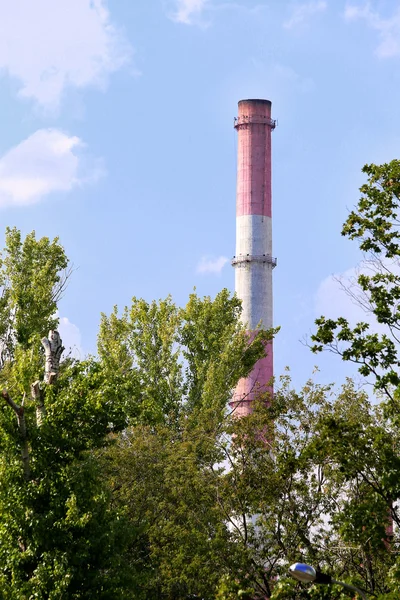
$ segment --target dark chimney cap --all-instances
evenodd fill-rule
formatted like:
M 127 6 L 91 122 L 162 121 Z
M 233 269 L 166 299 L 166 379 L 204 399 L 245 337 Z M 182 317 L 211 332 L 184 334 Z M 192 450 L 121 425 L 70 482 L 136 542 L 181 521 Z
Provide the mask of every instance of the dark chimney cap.
M 267 104 L 271 105 L 273 103 L 269 100 L 263 99 L 242 99 L 244 100 L 240 100 L 238 104 L 240 104 L 243 102 L 247 102 L 263 104 Z

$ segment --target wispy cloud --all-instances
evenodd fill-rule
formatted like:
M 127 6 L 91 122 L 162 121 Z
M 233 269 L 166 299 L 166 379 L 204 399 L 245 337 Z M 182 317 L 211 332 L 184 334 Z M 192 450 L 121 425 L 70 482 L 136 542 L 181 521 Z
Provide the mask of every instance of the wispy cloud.
M 197 272 L 203 274 L 209 273 L 214 274 L 220 274 L 223 268 L 227 263 L 229 259 L 223 256 L 218 257 L 216 258 L 208 256 L 203 256 L 200 260 L 197 266 Z
M 318 289 L 315 300 L 315 312 L 317 316 L 323 315 L 328 318 L 337 318 L 341 316 L 345 317 L 352 326 L 361 321 L 369 323 L 371 330 L 377 332 L 383 332 L 387 330 L 386 326 L 378 323 L 372 311 L 371 306 L 370 295 L 362 290 L 358 283 L 358 279 L 360 275 L 374 276 L 375 274 L 389 271 L 398 276 L 400 275 L 400 268 L 396 261 L 383 260 L 382 264 L 378 261 L 364 261 L 358 266 L 336 275 L 332 275 L 323 280 Z
M 248 0 L 239 1 L 229 0 L 225 1 L 221 0 L 216 1 L 212 0 L 162 0 L 166 6 L 166 11 L 170 19 L 178 23 L 189 25 L 198 25 L 202 27 L 206 27 L 210 25 L 211 21 L 210 16 L 223 12 L 238 12 L 244 15 L 256 15 L 269 9 L 268 5 L 264 2 L 260 2 L 259 4 L 249 5 Z
M 345 287 L 350 287 L 354 290 L 355 286 L 354 282 L 360 272 L 355 267 L 340 274 L 331 275 L 324 279 L 319 285 L 315 299 L 315 314 L 318 316 L 323 315 L 328 318 L 336 318 L 342 316 L 348 319 L 352 325 L 359 321 L 366 320 L 365 313 L 361 308 L 345 291 Z
M 272 67 L 272 71 L 278 81 L 280 86 L 292 86 L 296 88 L 299 92 L 306 93 L 313 91 L 315 88 L 315 84 L 313 80 L 308 77 L 304 77 L 294 70 L 292 67 L 278 63 L 275 63 Z
M 70 136 L 58 129 L 41 129 L 10 150 L 0 158 L 0 207 L 11 206 L 23 206 L 36 203 L 52 192 L 65 192 L 85 183 L 97 180 L 104 172 L 100 160 L 93 160 L 86 154 L 84 145 L 78 137 Z
M 392 338 L 391 333 L 387 326 L 378 322 L 375 316 L 371 311 L 370 297 L 358 285 L 357 280 L 360 274 L 371 276 L 382 271 L 378 263 L 366 261 L 357 266 L 339 274 L 329 276 L 321 282 L 317 291 L 314 304 L 315 317 L 324 316 L 329 319 L 336 319 L 340 317 L 347 319 L 351 328 L 355 327 L 357 323 L 363 322 L 369 325 L 368 333 L 385 334 Z M 365 385 L 365 378 L 360 376 L 352 362 L 346 362 L 341 365 L 341 376 L 349 376 L 361 385 Z M 400 272 L 399 267 L 393 262 L 386 262 L 383 270 L 388 269 L 399 276 Z M 340 346 L 344 349 L 349 345 L 345 342 L 340 342 Z M 333 365 L 326 363 L 326 367 L 329 371 Z
M 106 7 L 106 0 L 38 0 L 26 2 L 26 0 L 0 0 L 0 69 L 20 83 L 19 96 L 32 99 L 43 108 L 55 111 L 58 107 L 64 91 L 69 87 L 82 88 L 89 86 L 105 87 L 109 74 L 121 68 L 130 59 L 131 49 L 125 38 L 112 22 Z
M 367 3 L 362 6 L 348 4 L 345 9 L 344 16 L 347 21 L 364 20 L 369 27 L 377 31 L 380 39 L 379 43 L 376 50 L 376 54 L 382 58 L 388 58 L 400 55 L 400 7 L 396 9 L 394 13 L 391 17 L 385 18 L 380 15 L 378 11 L 372 9 L 370 3 Z
M 79 328 L 74 324 L 66 317 L 61 317 L 59 320 L 58 330 L 64 346 L 65 350 L 63 354 L 63 358 L 68 356 L 79 359 L 83 359 L 83 352 L 81 344 L 81 333 Z
M 182 23 L 187 25 L 191 25 L 197 22 L 201 16 L 208 3 L 208 0 L 176 0 L 174 10 L 171 14 L 171 18 L 178 23 Z
M 323 0 L 319 0 L 317 1 L 312 1 L 307 3 L 299 4 L 295 5 L 293 9 L 290 17 L 283 23 L 283 27 L 287 29 L 293 29 L 298 26 L 303 25 L 312 17 L 317 14 L 324 12 L 327 8 L 327 2 Z

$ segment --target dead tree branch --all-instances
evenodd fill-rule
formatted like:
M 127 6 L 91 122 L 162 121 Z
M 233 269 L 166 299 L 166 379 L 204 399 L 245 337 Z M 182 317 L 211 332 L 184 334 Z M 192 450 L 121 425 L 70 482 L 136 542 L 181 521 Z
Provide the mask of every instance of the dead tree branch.
M 43 337 L 41 341 L 45 351 L 45 372 L 44 381 L 48 384 L 53 384 L 58 376 L 60 359 L 64 348 L 62 345 L 62 341 L 58 332 L 54 330 L 49 332 L 49 338 Z
M 22 441 L 22 448 L 21 452 L 23 465 L 24 477 L 27 482 L 30 478 L 30 465 L 29 448 L 27 436 L 27 432 L 24 405 L 24 397 L 22 402 L 20 406 L 13 401 L 9 395 L 7 390 L 2 390 L 2 397 L 13 410 L 15 412 Z

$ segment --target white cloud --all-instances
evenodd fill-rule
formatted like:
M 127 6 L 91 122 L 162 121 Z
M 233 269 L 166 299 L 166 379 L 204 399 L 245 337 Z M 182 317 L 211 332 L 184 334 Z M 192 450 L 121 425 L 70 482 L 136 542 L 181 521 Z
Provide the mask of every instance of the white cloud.
M 229 259 L 223 256 L 215 258 L 207 256 L 203 256 L 199 262 L 197 268 L 197 272 L 203 274 L 205 273 L 220 274 L 223 268 Z
M 292 68 L 292 67 L 277 63 L 275 63 L 271 69 L 273 76 L 275 76 L 277 81 L 279 81 L 281 86 L 292 86 L 296 88 L 299 92 L 305 93 L 312 92 L 315 88 L 315 83 L 311 78 L 302 76 Z
M 323 280 L 318 288 L 315 301 L 315 311 L 317 316 L 323 315 L 328 318 L 337 318 L 341 316 L 347 318 L 352 325 L 360 321 L 367 321 L 366 314 L 359 305 L 357 305 L 345 291 L 343 286 L 352 285 L 359 272 L 355 267 L 340 274 L 332 275 Z
M 18 81 L 20 85 L 19 95 L 33 100 L 46 109 L 57 109 L 64 90 L 69 87 L 82 88 L 88 86 L 104 86 L 109 74 L 121 68 L 130 59 L 131 49 L 121 34 L 112 23 L 106 7 L 106 0 L 0 0 L 0 68 Z
M 201 15 L 205 8 L 208 3 L 208 0 L 177 0 L 176 3 L 175 10 L 172 15 L 172 19 L 177 22 L 185 24 L 190 25 L 197 21 Z
M 372 9 L 370 3 L 361 6 L 347 5 L 345 9 L 344 16 L 347 21 L 364 20 L 368 26 L 378 32 L 380 40 L 375 53 L 382 58 L 387 58 L 400 55 L 400 6 L 391 17 L 387 18 L 382 17 L 378 12 Z
M 300 25 L 303 25 L 305 22 L 316 14 L 323 12 L 327 9 L 327 2 L 323 0 L 314 1 L 294 6 L 292 13 L 289 19 L 283 23 L 284 28 L 288 29 L 292 29 Z
M 65 192 L 70 190 L 74 187 L 88 182 L 97 180 L 103 173 L 101 161 L 92 161 L 81 152 L 85 147 L 78 137 L 70 136 L 56 129 L 41 129 L 10 150 L 0 158 L 0 207 L 13 205 L 20 206 L 36 203 L 45 196 L 53 192 Z
M 81 344 L 81 333 L 78 327 L 69 321 L 68 317 L 61 317 L 59 320 L 59 324 L 58 329 L 63 345 L 65 349 L 63 354 L 63 358 L 68 356 L 79 359 L 83 359 L 83 352 Z
M 365 261 L 358 267 L 350 269 L 338 275 L 333 275 L 323 280 L 318 289 L 315 300 L 315 317 L 323 316 L 327 318 L 336 319 L 341 316 L 348 320 L 350 327 L 354 327 L 358 322 L 363 322 L 369 325 L 368 333 L 374 333 L 380 335 L 384 334 L 393 340 L 397 348 L 397 352 L 400 353 L 400 346 L 387 325 L 378 322 L 370 309 L 368 296 L 362 291 L 357 283 L 357 279 L 360 274 L 372 275 L 378 272 L 389 271 L 400 277 L 400 265 L 395 261 L 383 261 L 383 269 L 376 263 Z M 354 367 L 351 363 L 347 363 L 346 375 L 356 379 L 360 384 L 365 385 L 365 379 L 355 374 Z M 348 347 L 348 344 L 343 342 L 342 348 Z M 374 383 L 372 379 L 369 383 Z
M 369 296 L 363 292 L 357 282 L 359 275 L 362 274 L 371 276 L 379 272 L 384 272 L 388 271 L 400 277 L 400 266 L 394 261 L 386 261 L 382 263 L 384 267 L 380 267 L 378 262 L 370 261 L 364 261 L 358 267 L 352 268 L 338 275 L 332 275 L 323 280 L 318 289 L 315 301 L 315 311 L 317 316 L 324 315 L 325 317 L 335 319 L 341 316 L 345 317 L 353 327 L 359 321 L 370 323 L 371 331 L 380 332 L 387 331 L 387 327 L 377 322 L 375 316 L 371 313 L 369 301 Z

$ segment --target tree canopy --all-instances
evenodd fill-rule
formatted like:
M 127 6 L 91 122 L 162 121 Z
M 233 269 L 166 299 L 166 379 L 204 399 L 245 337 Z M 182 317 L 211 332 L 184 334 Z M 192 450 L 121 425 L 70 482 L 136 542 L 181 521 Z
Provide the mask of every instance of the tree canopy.
M 350 291 L 375 318 L 381 333 L 376 333 L 366 321 L 352 326 L 343 316 L 335 320 L 320 317 L 313 338 L 313 351 L 330 350 L 358 364 L 362 375 L 373 379 L 378 397 L 373 401 L 351 381 L 325 387 L 309 380 L 300 390 L 293 389 L 289 371 L 275 380 L 273 397 L 260 395 L 250 416 L 237 419 L 228 404 L 238 380 L 248 375 L 276 332 L 260 330 L 250 341 L 240 320 L 241 302 L 224 289 L 213 298 L 191 294 L 185 307 L 176 306 L 171 297 L 154 302 L 134 297 L 129 307 L 101 316 L 97 356 L 79 360 L 64 358 L 57 328 L 57 305 L 68 277 L 68 260 L 58 240 L 36 239 L 34 232 L 23 240 L 20 231 L 8 228 L 0 265 L 0 377 L 2 386 L 0 416 L 0 596 L 6 600 L 113 598 L 135 600 L 319 600 L 348 597 L 340 586 L 301 585 L 288 577 L 288 566 L 294 562 L 306 562 L 382 600 L 393 600 L 400 595 L 400 560 L 398 556 L 400 517 L 399 357 L 398 348 L 400 281 L 398 272 L 400 161 L 364 167 L 368 182 L 361 188 L 361 199 L 343 227 L 343 235 L 358 242 L 371 268 L 358 277 L 359 292 Z
M 118 316 L 117 308 L 110 316 L 101 316 L 98 357 L 80 361 L 62 358 L 61 342 L 55 329 L 57 302 L 66 284 L 68 260 L 58 240 L 36 239 L 34 232 L 23 240 L 19 231 L 12 229 L 6 231 L 6 245 L 0 264 L 0 280 L 3 286 L 0 316 L 1 377 L 3 403 L 0 412 L 0 563 L 0 594 L 2 598 L 144 598 L 162 582 L 162 590 L 186 589 L 176 573 L 176 581 L 170 582 L 161 564 L 146 560 L 144 532 L 148 527 L 131 508 L 138 505 L 139 498 L 151 506 L 151 492 L 141 484 L 122 501 L 123 479 L 115 485 L 117 474 L 130 472 L 122 449 L 147 430 L 157 437 L 140 449 L 147 454 L 136 458 L 148 466 L 147 483 L 153 486 L 149 462 L 152 446 L 175 461 L 176 468 L 166 464 L 164 474 L 177 495 L 183 492 L 178 486 L 188 479 L 190 458 L 180 463 L 178 457 L 187 442 L 189 455 L 193 456 L 192 441 L 203 427 L 216 428 L 225 420 L 227 403 L 239 378 L 247 375 L 258 358 L 264 354 L 264 343 L 271 336 L 262 330 L 250 344 L 239 320 L 240 302 L 224 290 L 213 300 L 192 294 L 186 307 L 178 308 L 170 299 L 150 303 L 134 298 L 131 307 Z M 186 551 L 192 548 L 195 563 L 186 569 L 192 578 L 201 554 L 197 544 L 209 555 L 209 513 L 199 500 L 210 495 L 201 485 L 208 486 L 210 477 L 202 466 L 217 461 L 218 452 L 209 439 L 215 441 L 206 431 L 198 444 L 204 454 L 186 487 L 193 497 L 193 511 L 203 512 L 204 531 L 188 530 Z M 177 536 L 186 530 L 185 522 L 179 527 L 173 515 L 174 495 L 164 498 L 164 514 L 169 516 L 171 545 L 180 556 L 181 565 L 188 563 Z M 226 526 L 213 517 L 214 526 L 222 531 Z M 218 546 L 226 538 L 216 535 Z M 216 510 L 209 497 L 210 512 Z M 196 531 L 196 543 L 190 536 Z

